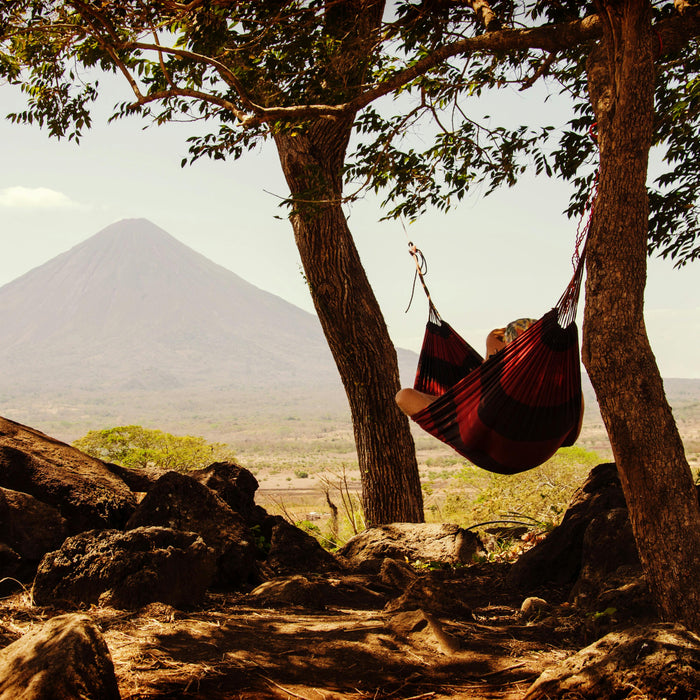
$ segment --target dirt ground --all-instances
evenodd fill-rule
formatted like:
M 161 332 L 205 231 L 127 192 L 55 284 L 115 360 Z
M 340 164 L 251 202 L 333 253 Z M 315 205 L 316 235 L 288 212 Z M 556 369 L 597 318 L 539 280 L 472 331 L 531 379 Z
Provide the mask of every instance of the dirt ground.
M 525 622 L 518 613 L 522 599 L 504 586 L 507 563 L 481 563 L 448 574 L 454 579 L 455 592 L 470 612 L 458 617 L 435 614 L 431 624 L 415 624 L 417 612 L 380 609 L 284 607 L 273 609 L 252 606 L 244 594 L 211 593 L 202 609 L 182 611 L 157 603 L 135 612 L 93 607 L 85 610 L 101 628 L 111 653 L 123 700 L 150 698 L 238 699 L 291 698 L 318 700 L 399 698 L 406 700 L 454 698 L 516 700 L 543 671 L 607 632 L 566 605 L 556 605 L 546 617 Z M 70 610 L 32 607 L 28 592 L 0 600 L 2 647 L 53 616 Z

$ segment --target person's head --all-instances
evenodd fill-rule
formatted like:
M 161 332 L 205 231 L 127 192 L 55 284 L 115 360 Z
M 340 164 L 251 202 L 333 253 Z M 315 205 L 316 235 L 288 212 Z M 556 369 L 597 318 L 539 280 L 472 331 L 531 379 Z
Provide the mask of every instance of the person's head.
M 528 318 L 520 318 L 514 321 L 513 321 L 506 326 L 503 335 L 503 341 L 506 345 L 514 340 L 524 332 L 528 328 L 536 322 L 536 319 Z

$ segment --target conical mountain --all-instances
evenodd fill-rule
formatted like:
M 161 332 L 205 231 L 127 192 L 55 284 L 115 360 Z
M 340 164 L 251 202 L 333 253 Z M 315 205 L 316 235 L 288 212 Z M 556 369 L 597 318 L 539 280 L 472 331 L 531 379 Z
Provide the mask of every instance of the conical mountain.
M 182 244 L 162 229 L 144 219 L 129 219 L 113 224 L 82 243 L 0 288 L 0 394 L 11 395 L 19 391 L 41 392 L 58 390 L 121 391 L 214 386 L 221 388 L 244 386 L 248 388 L 327 383 L 337 386 L 339 381 L 317 317 L 255 286 Z

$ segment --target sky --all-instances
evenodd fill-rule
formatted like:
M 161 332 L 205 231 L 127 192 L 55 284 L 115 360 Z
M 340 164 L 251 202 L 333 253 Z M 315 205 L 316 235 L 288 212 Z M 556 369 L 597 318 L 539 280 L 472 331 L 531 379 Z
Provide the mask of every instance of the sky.
M 113 84 L 95 114 L 93 127 L 79 143 L 50 139 L 40 128 L 0 121 L 1 160 L 0 177 L 0 287 L 123 218 L 147 218 L 190 247 L 256 285 L 313 313 L 289 223 L 278 203 L 288 192 L 274 148 L 270 143 L 236 161 L 202 161 L 181 169 L 192 125 L 178 124 L 147 128 L 137 117 L 107 125 L 108 107 L 129 96 L 121 87 Z M 487 331 L 522 316 L 539 317 L 556 303 L 572 275 L 571 261 L 577 224 L 563 214 L 569 195 L 569 186 L 554 180 L 529 178 L 516 187 L 487 196 L 477 190 L 449 213 L 430 212 L 414 223 L 382 222 L 381 200 L 372 194 L 346 208 L 350 227 L 395 345 L 419 352 L 428 308 L 419 288 L 407 313 L 415 267 L 406 247 L 410 239 L 423 251 L 428 263 L 427 281 L 440 314 L 482 353 Z M 647 330 L 663 377 L 700 377 L 700 276 L 697 263 L 679 270 L 669 261 L 650 259 L 645 304 Z M 518 116 L 522 111 L 548 109 L 542 120 L 550 120 L 552 107 L 530 99 L 529 93 L 510 93 L 506 108 Z M 15 88 L 0 85 L 0 115 L 23 108 L 22 97 Z M 493 113 L 494 105 L 475 101 L 472 108 L 475 115 Z

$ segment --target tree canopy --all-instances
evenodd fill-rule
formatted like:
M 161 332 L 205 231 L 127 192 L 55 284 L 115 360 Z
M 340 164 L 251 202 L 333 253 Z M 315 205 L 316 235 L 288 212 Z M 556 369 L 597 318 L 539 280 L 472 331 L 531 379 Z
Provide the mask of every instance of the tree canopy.
M 27 109 L 10 116 L 16 121 L 40 123 L 53 135 L 77 139 L 90 124 L 90 106 L 99 93 L 97 70 L 122 73 L 133 91 L 133 100 L 116 105 L 115 118 L 137 113 L 158 123 L 174 120 L 215 120 L 219 128 L 191 139 L 188 159 L 239 157 L 260 140 L 282 130 L 302 132 L 315 118 L 355 119 L 356 146 L 346 168 L 352 198 L 368 186 L 384 192 L 394 215 L 418 216 L 429 206 L 446 208 L 457 203 L 472 186 L 485 184 L 487 193 L 502 184 L 513 185 L 526 168 L 571 180 L 574 188 L 568 213 L 579 215 L 589 195 L 596 170 L 595 120 L 586 93 L 586 61 L 591 45 L 601 37 L 602 23 L 595 3 L 461 0 L 396 1 L 384 12 L 382 2 L 204 2 L 99 2 L 19 0 L 5 4 L 0 14 L 0 71 L 8 80 L 19 82 L 29 98 Z M 698 175 L 699 55 L 695 37 L 700 29 L 700 7 L 678 0 L 653 3 L 657 80 L 654 143 L 660 150 L 657 178 L 650 185 L 650 249 L 683 264 L 699 257 L 697 210 L 700 182 Z M 496 114 L 492 126 L 473 121 L 468 101 L 492 89 L 527 89 L 542 81 L 571 99 L 574 115 L 566 129 L 553 133 L 544 109 L 541 124 L 500 125 Z M 366 40 L 338 29 L 355 17 L 359 9 L 385 14 L 368 30 Z M 347 57 L 366 54 L 367 69 L 348 70 Z M 397 95 L 402 102 L 398 109 L 376 101 L 384 95 Z M 411 135 L 416 130 L 434 135 L 423 148 Z M 309 191 L 309 200 L 322 196 Z
M 130 468 L 143 468 L 152 466 L 167 470 L 184 471 L 204 468 L 215 462 L 234 460 L 234 453 L 228 445 L 216 442 L 212 443 L 201 437 L 193 436 L 177 436 L 155 429 L 150 429 L 137 425 L 130 425 L 90 431 L 83 437 L 73 442 L 73 446 L 98 459 Z

